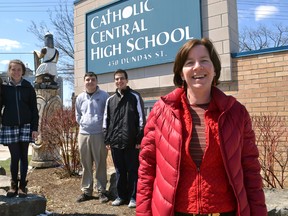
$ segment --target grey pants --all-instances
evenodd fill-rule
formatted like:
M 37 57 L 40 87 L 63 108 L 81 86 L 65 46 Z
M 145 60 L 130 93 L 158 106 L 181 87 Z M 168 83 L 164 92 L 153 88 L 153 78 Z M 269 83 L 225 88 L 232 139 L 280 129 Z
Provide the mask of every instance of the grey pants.
M 91 196 L 93 192 L 93 165 L 95 162 L 96 174 L 95 176 L 96 180 L 96 185 L 97 191 L 102 193 L 106 191 L 107 179 L 107 157 L 108 151 L 104 143 L 104 137 L 103 132 L 99 134 L 95 134 L 91 135 L 81 134 L 78 135 L 78 142 L 80 154 L 81 163 L 83 167 L 83 171 L 81 185 L 81 190 L 87 195 Z

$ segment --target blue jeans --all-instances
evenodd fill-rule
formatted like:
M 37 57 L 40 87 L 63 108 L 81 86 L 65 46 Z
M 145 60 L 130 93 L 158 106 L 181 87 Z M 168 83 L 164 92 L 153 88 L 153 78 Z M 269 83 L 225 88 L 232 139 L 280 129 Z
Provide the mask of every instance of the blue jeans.
M 116 184 L 118 195 L 118 197 L 122 199 L 123 200 L 128 200 L 132 199 L 136 200 L 137 184 L 138 179 L 139 157 L 139 149 L 123 149 L 111 148 L 111 152 L 116 172 Z
M 11 160 L 10 167 L 11 177 L 14 182 L 17 182 L 18 178 L 19 163 L 20 161 L 20 174 L 21 180 L 20 178 L 20 183 L 25 184 L 28 168 L 28 153 L 29 143 L 27 142 L 20 142 L 16 143 L 13 143 L 8 145 L 9 150 L 10 152 Z

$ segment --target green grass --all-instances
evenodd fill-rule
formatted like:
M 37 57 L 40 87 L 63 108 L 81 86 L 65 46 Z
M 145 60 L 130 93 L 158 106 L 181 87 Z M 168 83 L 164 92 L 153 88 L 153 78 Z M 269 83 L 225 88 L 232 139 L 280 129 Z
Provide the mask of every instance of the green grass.
M 4 168 L 6 172 L 6 175 L 10 175 L 10 158 L 4 161 L 0 161 L 0 166 Z M 28 157 L 29 164 L 32 157 L 30 154 Z
M 0 161 L 0 166 L 4 168 L 6 172 L 6 175 L 8 175 L 8 172 L 10 176 L 10 159 L 8 159 L 4 161 Z

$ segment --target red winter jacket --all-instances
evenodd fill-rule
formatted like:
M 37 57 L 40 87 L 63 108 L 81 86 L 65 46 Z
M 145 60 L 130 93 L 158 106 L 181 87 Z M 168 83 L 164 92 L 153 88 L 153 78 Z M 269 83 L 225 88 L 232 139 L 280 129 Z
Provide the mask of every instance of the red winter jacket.
M 185 91 L 181 88 L 177 88 L 172 92 L 159 100 L 154 106 L 149 116 L 148 121 L 145 127 L 144 136 L 141 145 L 141 150 L 139 158 L 140 162 L 136 202 L 137 202 L 136 213 L 137 216 L 174 216 L 175 196 L 179 178 L 180 168 L 181 151 L 182 145 L 185 141 L 182 135 L 183 127 L 181 119 L 184 112 L 188 112 L 183 107 L 181 97 L 185 96 Z M 260 165 L 258 159 L 258 150 L 255 144 L 255 135 L 252 129 L 251 121 L 248 113 L 244 106 L 239 103 L 231 96 L 227 96 L 217 88 L 212 87 L 212 96 L 220 112 L 220 116 L 218 120 L 220 148 L 224 164 L 229 181 L 234 191 L 237 202 L 237 216 L 263 216 L 267 215 L 264 193 L 262 189 L 262 179 L 260 173 Z

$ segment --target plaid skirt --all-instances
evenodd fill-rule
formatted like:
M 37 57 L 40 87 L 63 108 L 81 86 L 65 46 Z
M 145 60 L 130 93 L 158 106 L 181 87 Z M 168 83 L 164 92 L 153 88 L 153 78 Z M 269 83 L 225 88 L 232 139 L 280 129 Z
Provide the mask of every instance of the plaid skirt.
M 32 140 L 31 124 L 25 124 L 24 125 L 18 126 L 6 126 L 2 125 L 1 127 L 0 134 L 0 144 L 7 145 L 20 142 L 31 142 Z

